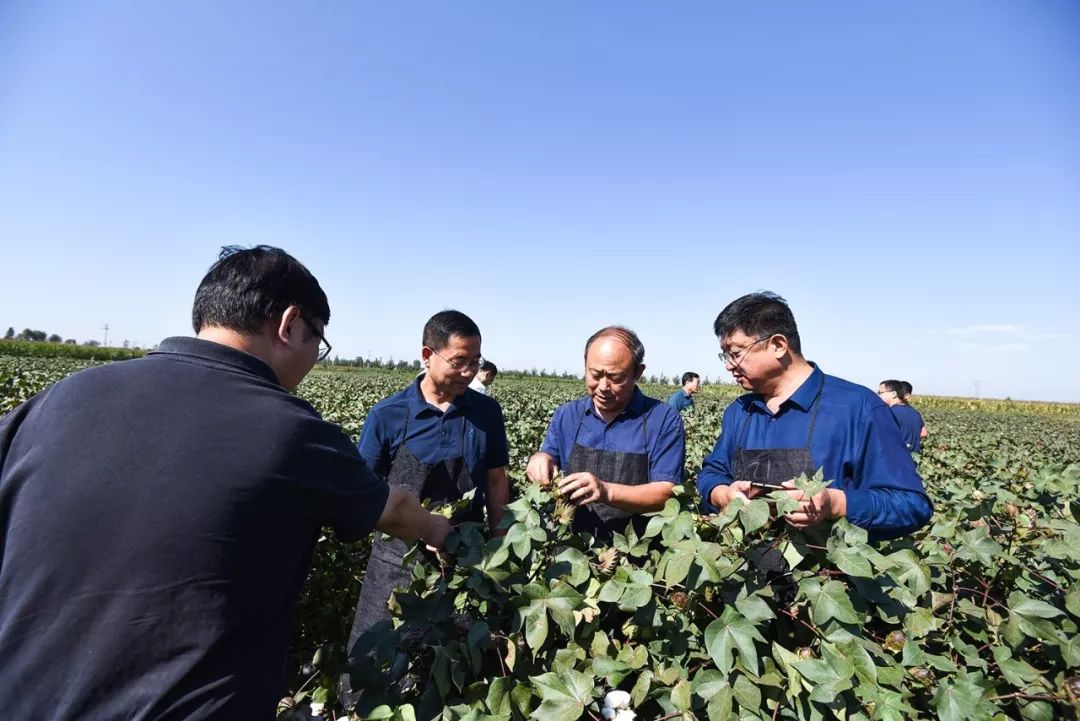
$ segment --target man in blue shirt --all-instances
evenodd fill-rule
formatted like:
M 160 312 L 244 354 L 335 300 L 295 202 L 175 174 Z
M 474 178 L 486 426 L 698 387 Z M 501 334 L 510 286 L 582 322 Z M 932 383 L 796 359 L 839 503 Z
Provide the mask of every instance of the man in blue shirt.
M 694 403 L 692 396 L 700 389 L 700 378 L 698 374 L 693 372 L 687 372 L 683 374 L 681 381 L 681 389 L 672 393 L 666 402 L 678 411 L 688 411 L 693 409 Z
M 720 357 L 739 385 L 751 392 L 740 397 L 725 410 L 721 434 L 712 453 L 706 459 L 697 484 L 706 511 L 718 512 L 736 498 L 748 499 L 770 491 L 752 484 L 765 483 L 785 486 L 801 505 L 783 517 L 793 527 L 803 529 L 842 517 L 867 530 L 871 539 L 887 539 L 913 532 L 929 521 L 933 508 L 888 407 L 868 389 L 826 374 L 804 359 L 795 319 L 783 298 L 768 292 L 746 295 L 732 302 L 718 315 L 713 327 L 722 347 Z M 793 479 L 803 474 L 810 475 L 820 469 L 831 486 L 811 498 L 794 488 Z
M 50 719 L 271 719 L 286 688 L 286 665 L 294 612 L 321 528 L 329 525 L 342 540 L 359 540 L 374 529 L 439 545 L 449 530 L 448 520 L 424 511 L 414 497 L 391 489 L 371 472 L 340 428 L 324 421 L 309 404 L 291 393 L 329 347 L 322 338 L 330 315 L 326 295 L 306 268 L 282 250 L 263 246 L 250 249 L 227 248 L 199 285 L 191 315 L 197 338 L 168 338 L 146 357 L 82 370 L 48 388 L 0 419 L 0 698 L 7 718 L 31 721 Z
M 921 414 L 904 401 L 905 389 L 903 382 L 898 380 L 886 380 L 879 383 L 878 395 L 889 407 L 900 429 L 902 438 L 909 451 L 920 452 L 922 439 L 926 434 L 925 426 Z
M 502 410 L 495 400 L 468 387 L 482 364 L 480 330 L 469 317 L 451 309 L 432 315 L 423 329 L 421 354 L 425 372 L 405 389 L 379 402 L 366 418 L 358 446 L 361 456 L 393 488 L 400 488 L 434 505 L 453 504 L 470 490 L 475 490 L 472 506 L 457 513 L 457 520 L 482 520 L 486 506 L 489 528 L 496 533 L 510 495 L 505 467 L 510 460 Z M 373 545 L 356 610 L 349 646 L 350 650 L 363 633 L 389 617 L 387 602 L 394 588 L 411 583 L 411 570 L 401 567 L 406 546 L 397 540 L 377 539 Z
M 599 540 L 609 540 L 614 532 L 624 532 L 631 517 L 640 533 L 646 519 L 641 514 L 662 509 L 671 494 L 673 485 L 682 481 L 685 447 L 684 429 L 678 413 L 666 404 L 644 395 L 636 386 L 645 369 L 643 345 L 637 335 L 624 327 L 610 326 L 597 331 L 585 345 L 585 376 L 588 396 L 557 407 L 539 452 L 530 457 L 526 472 L 529 479 L 547 487 L 560 470 L 565 476 L 558 487 L 565 498 L 577 505 L 572 526 L 576 531 L 590 533 Z

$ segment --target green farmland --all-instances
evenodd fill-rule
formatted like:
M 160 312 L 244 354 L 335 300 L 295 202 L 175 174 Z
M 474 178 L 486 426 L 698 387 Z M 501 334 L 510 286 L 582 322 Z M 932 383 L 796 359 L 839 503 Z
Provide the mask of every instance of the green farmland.
M 522 483 L 525 459 L 536 450 L 555 406 L 583 393 L 582 383 L 500 377 L 492 388 L 505 413 L 517 496 L 510 508 L 514 524 L 503 539 L 485 540 L 476 526 L 462 526 L 438 559 L 428 558 L 396 612 L 404 623 L 373 653 L 371 666 L 356 671 L 379 690 L 364 701 L 364 719 L 560 720 L 601 719 L 605 692 L 626 690 L 639 720 L 682 719 L 1051 719 L 1077 718 L 1080 688 L 1080 405 L 917 398 L 931 434 L 918 464 L 936 511 L 932 523 L 911 538 L 869 545 L 863 532 L 841 521 L 824 534 L 805 535 L 771 523 L 768 503 L 758 500 L 713 517 L 698 513 L 691 482 L 650 524 L 643 539 L 630 534 L 609 548 L 590 548 L 566 529 L 568 509 L 560 500 Z M 323 718 L 337 717 L 332 694 L 366 558 L 367 543 L 345 545 L 328 536 L 320 540 L 296 622 L 293 716 L 311 700 L 324 703 Z M 370 407 L 411 380 L 407 372 L 320 369 L 311 373 L 298 392 L 355 440 Z M 79 359 L 0 356 L 0 415 L 56 380 L 93 362 Z M 691 477 L 716 440 L 723 410 L 738 391 L 730 386 L 707 386 L 687 420 L 687 468 Z M 792 564 L 793 602 L 779 603 L 775 588 L 745 561 L 763 543 L 777 547 Z M 645 393 L 664 398 L 672 388 L 644 386 Z

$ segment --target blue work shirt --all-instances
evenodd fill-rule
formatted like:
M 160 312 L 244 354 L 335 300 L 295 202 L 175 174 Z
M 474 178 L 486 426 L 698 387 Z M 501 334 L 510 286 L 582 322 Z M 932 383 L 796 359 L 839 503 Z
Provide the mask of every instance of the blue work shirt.
M 463 456 L 477 490 L 476 499 L 485 497 L 487 471 L 507 466 L 509 459 L 508 445 L 501 407 L 494 399 L 469 389 L 455 399 L 445 412 L 425 401 L 420 388 L 422 374 L 403 390 L 379 402 L 366 418 L 358 445 L 359 453 L 377 475 L 385 479 L 389 472 L 392 457 L 399 445 L 405 441 L 411 453 L 425 465 L 434 465 L 442 461 Z M 465 436 L 463 449 L 462 432 Z
M 823 373 L 815 365 L 812 374 L 773 414 L 760 394 L 752 393 L 741 396 L 727 408 L 724 414 L 721 434 L 712 453 L 706 458 L 697 485 L 706 512 L 720 511 L 707 500 L 715 486 L 732 483 L 736 449 L 794 448 L 805 447 L 815 397 L 824 375 L 819 411 L 810 449 L 816 467 L 822 469 L 825 480 L 833 480 L 832 488 L 842 489 L 846 494 L 848 522 L 868 530 L 871 540 L 894 538 L 913 532 L 928 522 L 933 510 L 911 456 L 904 444 L 889 407 L 866 388 Z
M 682 389 L 680 389 L 669 396 L 667 403 L 677 411 L 681 411 L 694 408 L 694 403 L 693 398 Z
M 924 425 L 923 419 L 917 410 L 906 404 L 899 404 L 889 407 L 900 430 L 901 436 L 908 449 L 913 452 L 921 452 L 921 431 Z
M 649 454 L 650 481 L 682 482 L 685 456 L 685 434 L 679 413 L 666 404 L 646 396 L 636 387 L 630 402 L 625 410 L 608 424 L 596 413 L 590 396 L 565 403 L 557 408 L 550 423 L 540 450 L 552 457 L 556 465 L 561 468 L 566 465 L 577 437 L 577 443 L 582 447 L 624 452 Z

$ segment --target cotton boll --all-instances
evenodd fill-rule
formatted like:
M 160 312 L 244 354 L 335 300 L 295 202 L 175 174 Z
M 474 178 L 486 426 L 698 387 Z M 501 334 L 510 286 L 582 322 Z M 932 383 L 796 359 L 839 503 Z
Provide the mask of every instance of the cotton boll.
M 616 690 L 608 693 L 605 697 L 604 702 L 604 707 L 612 709 L 620 709 L 629 710 L 630 706 L 631 698 L 629 693 L 621 690 Z M 620 719 L 620 721 L 629 721 L 625 719 Z

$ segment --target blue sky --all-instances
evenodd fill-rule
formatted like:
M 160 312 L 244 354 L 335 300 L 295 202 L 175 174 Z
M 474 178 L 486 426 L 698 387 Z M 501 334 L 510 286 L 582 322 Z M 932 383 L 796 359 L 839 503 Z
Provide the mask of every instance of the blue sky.
M 358 2 L 40 2 L 8 0 L 0 5 L 0 233 L 4 262 L 0 327 L 36 328 L 83 340 L 110 326 L 110 341 L 151 345 L 167 335 L 188 334 L 192 292 L 222 244 L 282 245 L 313 269 L 330 297 L 333 318 L 326 334 L 340 354 L 416 358 L 422 324 L 434 311 L 455 306 L 476 318 L 484 333 L 484 354 L 504 367 L 580 370 L 583 340 L 601 325 L 621 322 L 640 332 L 650 372 L 673 374 L 689 369 L 724 380 L 710 323 L 727 301 L 764 287 L 788 297 L 799 323 L 806 355 L 829 372 L 869 386 L 891 376 L 909 379 L 921 393 L 1080 401 L 1080 290 L 1080 3 L 988 0 L 892 3 Z

